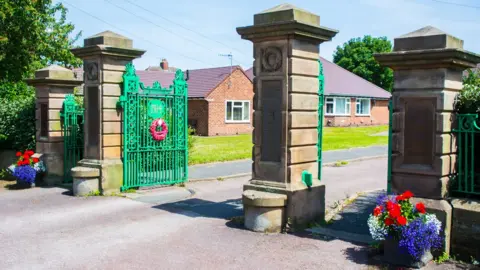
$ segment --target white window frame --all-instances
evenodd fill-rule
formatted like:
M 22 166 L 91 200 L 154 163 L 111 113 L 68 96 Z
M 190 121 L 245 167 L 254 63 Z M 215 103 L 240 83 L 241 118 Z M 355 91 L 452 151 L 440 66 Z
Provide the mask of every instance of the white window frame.
M 248 100 L 225 100 L 225 114 L 224 119 L 225 117 L 225 123 L 250 123 L 251 111 L 250 105 L 250 101 Z M 242 111 L 242 117 L 244 113 L 243 108 L 244 108 L 244 104 L 247 103 L 248 105 L 248 119 L 246 120 L 233 120 L 233 111 L 234 107 L 236 108 L 240 107 L 238 105 L 236 106 L 233 104 L 236 102 L 240 102 L 243 104 L 241 105 Z M 227 117 L 227 105 L 230 101 L 232 104 L 231 108 L 231 112 L 232 120 L 228 120 Z
M 330 116 L 350 116 L 351 114 L 351 98 L 347 97 L 327 97 L 329 96 L 325 97 L 324 105 L 325 109 L 325 115 Z M 344 99 L 346 100 L 346 104 L 345 105 L 347 110 L 345 113 L 341 114 L 335 113 L 336 111 L 336 100 L 339 99 Z M 333 99 L 333 113 L 327 113 L 327 103 L 331 103 L 332 102 L 327 102 L 328 99 Z
M 356 99 L 355 114 L 357 116 L 370 116 L 371 114 L 371 99 L 369 98 L 358 98 Z M 358 113 L 358 109 L 360 105 L 361 107 L 361 101 L 363 100 L 368 100 L 368 113 L 364 114 L 362 114 Z

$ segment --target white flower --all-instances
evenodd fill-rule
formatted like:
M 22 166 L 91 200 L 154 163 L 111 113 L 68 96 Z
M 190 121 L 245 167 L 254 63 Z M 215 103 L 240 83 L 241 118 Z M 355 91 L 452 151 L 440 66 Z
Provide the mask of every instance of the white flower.
M 377 217 L 376 217 L 371 214 L 367 222 L 369 227 L 369 230 L 371 235 L 374 240 L 384 240 L 386 235 L 388 234 L 387 228 L 386 228 L 382 225 L 380 223 Z
M 440 232 L 442 224 L 436 217 L 434 214 L 426 214 L 425 217 L 427 225 L 429 223 L 433 223 L 435 225 L 436 229 L 436 234 L 438 235 Z
M 40 162 L 35 163 L 33 167 L 37 172 L 45 172 L 46 170 L 46 168 L 43 162 L 42 161 L 38 161 Z
M 9 169 L 12 174 L 13 174 L 15 170 L 16 166 L 17 165 L 12 164 L 12 165 L 8 167 L 8 171 Z

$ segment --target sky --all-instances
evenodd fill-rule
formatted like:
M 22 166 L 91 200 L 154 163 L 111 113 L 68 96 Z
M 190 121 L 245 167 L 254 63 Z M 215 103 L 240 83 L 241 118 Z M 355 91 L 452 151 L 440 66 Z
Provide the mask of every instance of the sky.
M 82 31 L 82 35 L 76 45 L 82 46 L 84 39 L 101 32 L 109 30 L 132 39 L 134 48 L 146 50 L 145 54 L 134 62 L 136 69 L 144 69 L 150 66 L 158 66 L 162 58 L 167 59 L 170 65 L 184 70 L 224 66 L 230 66 L 229 58 L 222 55 L 232 53 L 234 65 L 240 65 L 245 69 L 251 68 L 253 60 L 253 45 L 250 41 L 242 40 L 236 31 L 236 27 L 253 25 L 253 15 L 285 2 L 269 0 L 250 0 L 238 1 L 216 0 L 177 0 L 173 1 L 157 0 L 53 0 L 62 3 L 68 8 L 67 20 L 75 24 L 75 31 Z M 289 4 L 309 11 L 320 16 L 320 25 L 340 31 L 331 41 L 320 44 L 320 55 L 330 61 L 336 48 L 350 39 L 367 35 L 378 37 L 385 36 L 390 40 L 428 25 L 433 26 L 464 40 L 464 49 L 480 54 L 480 0 L 290 0 Z

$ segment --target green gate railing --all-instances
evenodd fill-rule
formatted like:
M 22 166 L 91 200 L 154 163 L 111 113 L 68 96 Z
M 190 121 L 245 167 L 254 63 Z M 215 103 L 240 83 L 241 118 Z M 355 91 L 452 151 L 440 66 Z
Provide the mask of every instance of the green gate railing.
M 139 79 L 132 64 L 127 64 L 125 73 L 123 77 L 123 92 L 119 102 L 123 108 L 123 145 L 124 179 L 122 190 L 142 186 L 169 185 L 187 181 L 188 177 L 187 116 L 187 97 L 188 87 L 181 70 L 177 70 L 173 84 L 169 88 L 164 88 L 156 81 L 152 87 L 146 87 Z M 160 141 L 155 141 L 149 131 L 151 124 L 154 119 L 163 119 L 167 125 L 168 131 L 166 138 Z
M 72 183 L 71 169 L 76 166 L 78 161 L 80 161 L 83 157 L 84 139 L 83 129 L 84 121 L 84 109 L 80 107 L 75 100 L 74 95 L 70 94 L 65 97 L 62 110 L 60 114 L 64 141 L 64 183 Z
M 318 77 L 319 83 L 319 88 L 318 92 L 319 96 L 318 113 L 318 140 L 317 144 L 318 156 L 318 179 L 321 180 L 322 174 L 322 149 L 323 129 L 324 107 L 324 81 L 323 66 L 320 60 L 318 60 L 319 64 L 319 73 Z
M 452 179 L 452 183 L 450 188 L 453 193 L 457 193 L 465 195 L 480 195 L 480 150 L 476 149 L 476 145 L 480 143 L 480 131 L 478 115 L 476 114 L 456 114 L 457 123 L 457 127 L 453 129 L 453 132 L 456 137 L 457 149 L 457 157 L 456 172 Z
M 388 141 L 388 154 L 387 161 L 388 159 L 387 172 L 387 193 L 391 193 L 392 169 L 392 137 L 393 117 L 393 111 L 394 111 L 392 98 L 390 98 L 388 105 L 389 112 Z

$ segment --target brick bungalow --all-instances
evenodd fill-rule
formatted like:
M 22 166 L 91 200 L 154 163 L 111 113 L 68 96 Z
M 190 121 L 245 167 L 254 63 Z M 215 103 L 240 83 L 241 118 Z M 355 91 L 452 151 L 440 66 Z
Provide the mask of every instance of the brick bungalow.
M 320 61 L 322 62 L 325 79 L 325 99 L 324 106 L 325 110 L 324 125 L 329 126 L 349 126 L 372 125 L 383 125 L 388 124 L 389 120 L 388 104 L 391 94 L 387 91 L 325 59 L 320 56 Z M 253 79 L 253 71 L 251 67 L 246 73 L 252 81 Z
M 253 84 L 240 66 L 227 67 L 223 67 L 189 70 L 185 72 L 187 77 L 189 90 L 188 97 L 188 118 L 189 125 L 195 129 L 197 135 L 205 136 L 226 135 L 232 135 L 245 133 L 249 133 L 253 130 L 251 121 L 253 113 Z M 158 81 L 164 87 L 168 86 L 172 83 L 174 76 L 173 72 L 162 71 L 149 68 L 149 70 L 137 70 L 137 74 L 145 85 L 152 85 L 154 81 Z

